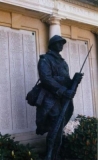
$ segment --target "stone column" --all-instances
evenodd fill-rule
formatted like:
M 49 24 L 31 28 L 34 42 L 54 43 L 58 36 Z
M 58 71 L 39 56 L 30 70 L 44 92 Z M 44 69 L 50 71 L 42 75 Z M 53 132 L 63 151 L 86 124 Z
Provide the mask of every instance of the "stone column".
M 50 38 L 55 35 L 61 35 L 60 21 L 62 19 L 58 17 L 52 15 L 48 20 L 49 25 L 50 23 L 49 34 L 49 38 Z

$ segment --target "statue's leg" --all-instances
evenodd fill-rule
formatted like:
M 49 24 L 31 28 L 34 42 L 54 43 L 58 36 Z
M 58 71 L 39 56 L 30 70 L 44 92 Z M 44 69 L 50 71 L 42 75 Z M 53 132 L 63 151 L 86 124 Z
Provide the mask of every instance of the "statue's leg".
M 50 128 L 46 138 L 46 156 L 45 160 L 52 160 L 52 157 L 51 157 L 54 146 L 52 138 L 52 133 L 55 126 L 56 122 L 58 118 L 59 117 L 54 117 L 54 120 L 52 117 L 52 121 L 51 128 Z
M 54 107 L 53 105 L 53 109 L 52 107 L 50 114 L 49 112 L 50 118 L 50 128 L 47 135 L 46 142 L 46 156 L 45 160 L 52 160 L 52 153 L 54 146 L 53 142 L 54 144 L 52 137 L 53 139 L 53 131 L 57 122 L 60 112 L 59 107 L 60 107 L 59 103 L 56 103 Z
M 53 155 L 53 160 L 60 160 L 60 154 L 59 156 L 60 149 L 62 142 L 63 129 L 64 125 L 64 121 L 63 121 L 58 132 L 54 146 Z
M 61 145 L 62 144 L 62 140 L 63 128 L 68 122 L 72 115 L 73 111 L 73 107 L 72 102 L 71 102 L 68 108 L 64 118 L 61 125 L 57 135 L 54 147 L 54 152 L 53 150 L 54 156 L 53 155 L 54 159 L 52 160 L 60 160 L 59 154 Z M 64 101 L 62 105 L 63 107 L 64 103 Z

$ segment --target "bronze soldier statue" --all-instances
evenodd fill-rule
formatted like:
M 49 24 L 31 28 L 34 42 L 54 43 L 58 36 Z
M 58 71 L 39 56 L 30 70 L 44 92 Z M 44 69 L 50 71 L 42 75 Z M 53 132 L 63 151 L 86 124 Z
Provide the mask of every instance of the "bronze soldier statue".
M 78 80 L 78 84 L 80 83 L 83 76 L 83 74 L 81 73 L 77 73 L 72 80 L 71 78 L 70 78 L 68 65 L 58 52 L 62 52 L 63 46 L 66 42 L 66 40 L 60 36 L 58 35 L 54 35 L 49 41 L 49 47 L 48 45 L 49 51 L 45 54 L 40 56 L 40 58 L 38 64 L 38 68 L 39 76 L 42 86 L 45 90 L 46 92 L 42 103 L 40 107 L 37 107 L 36 118 L 36 126 L 37 124 L 36 134 L 40 134 L 42 135 L 47 132 L 46 143 L 46 155 L 45 160 L 60 160 L 59 155 L 59 150 L 61 145 L 63 128 L 68 122 L 72 115 L 74 109 L 72 99 L 75 95 L 75 91 L 71 89 L 72 84 L 74 79 Z M 65 115 L 62 121 L 58 130 L 58 132 L 55 138 L 55 142 L 53 145 L 53 131 L 55 127 L 63 107 L 66 103 L 66 99 L 70 99 L 70 102 L 65 113 Z M 50 152 L 52 146 L 52 156 L 50 156 Z

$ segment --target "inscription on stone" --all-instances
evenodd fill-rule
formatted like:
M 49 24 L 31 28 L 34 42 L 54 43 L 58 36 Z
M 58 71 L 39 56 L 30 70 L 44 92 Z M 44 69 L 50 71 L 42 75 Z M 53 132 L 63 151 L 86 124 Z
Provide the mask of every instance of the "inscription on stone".
M 17 0 L 20 2 L 21 1 L 22 2 L 26 2 L 27 4 L 27 2 L 31 4 L 35 3 L 39 3 L 37 4 L 40 5 L 38 4 L 49 7 L 54 7 L 54 0 L 31 0 L 33 1 L 29 0 Z
M 10 72 L 9 67 L 9 63 L 8 48 L 8 36 L 7 32 L 6 32 L 2 30 L 0 30 L 0 131 L 7 129 L 12 129 L 11 114 L 11 104 L 10 89 L 10 79 L 9 74 Z
M 26 93 L 28 93 L 35 84 L 37 80 L 37 62 L 36 51 L 35 36 L 35 32 L 34 35 L 28 34 L 23 35 L 23 39 L 24 55 L 24 59 L 25 75 L 25 79 Z M 35 124 L 35 117 L 36 113 L 35 112 L 35 108 L 30 106 L 27 103 L 27 120 L 29 130 L 30 128 L 34 130 L 36 125 Z
M 54 7 L 54 4 L 53 0 L 39 0 L 39 4 L 46 5 L 44 6 Z
M 89 9 L 85 9 L 82 7 L 77 6 L 68 4 L 67 2 L 66 4 L 63 2 L 58 2 L 57 8 L 62 11 L 66 13 L 67 14 L 68 13 L 72 13 L 82 17 L 87 17 L 88 18 L 89 16 L 89 19 L 97 19 L 98 21 L 98 13 L 96 11 L 92 11 Z
M 70 62 L 69 61 L 69 42 L 68 42 L 64 45 L 61 55 L 62 53 L 62 56 L 66 61 L 69 65 Z M 69 66 L 69 67 L 70 67 L 71 66 Z
M 83 114 L 89 116 L 93 116 L 93 111 L 92 94 L 92 90 L 91 86 L 92 86 L 91 82 L 90 71 L 89 61 L 87 58 L 87 61 L 84 67 L 83 71 L 84 75 L 83 79 L 81 83 L 78 87 L 78 89 L 76 95 L 74 99 L 74 106 L 75 108 L 74 115 L 72 116 L 76 117 L 78 113 L 79 114 Z M 62 54 L 63 58 L 67 61 L 69 66 L 71 78 L 73 77 L 75 72 L 79 72 L 85 58 L 87 54 L 87 44 L 85 44 L 85 42 L 80 41 L 76 41 L 68 39 L 67 40 L 67 44 L 65 44 Z
M 84 115 L 90 116 L 88 115 L 93 116 L 93 111 L 92 96 L 91 83 L 90 70 L 89 61 L 87 58 L 87 60 L 84 67 L 83 71 L 85 74 L 85 75 L 82 82 L 82 87 L 83 97 L 84 111 Z M 84 46 L 82 43 L 79 47 L 80 59 L 80 64 L 82 65 L 83 62 L 86 56 L 87 52 L 87 47 L 84 43 Z
M 36 40 L 35 33 L 31 34 L 33 33 L 29 31 L 18 31 L 11 29 L 3 27 L 0 27 L 0 130 L 4 133 L 17 133 L 30 131 L 34 131 L 35 129 L 35 117 L 36 113 L 35 112 L 35 108 L 27 105 L 26 102 L 25 98 L 28 91 L 30 91 L 35 84 L 38 78 L 37 71 L 37 65 L 36 44 Z
M 71 78 L 73 78 L 73 77 L 76 72 L 79 72 L 80 68 L 79 59 L 78 44 L 77 42 L 71 40 L 70 42 L 69 40 L 69 50 L 70 64 L 70 70 Z M 75 106 L 74 115 L 76 118 L 77 114 L 83 114 L 83 103 L 82 98 L 81 83 L 78 87 L 75 98 L 74 99 L 74 108 Z
M 22 34 L 17 33 L 13 32 L 9 32 L 9 45 L 10 61 L 10 71 L 11 87 L 11 91 L 12 107 L 13 123 L 13 129 L 22 129 L 26 128 L 26 115 L 25 100 L 25 93 L 24 76 L 24 71 L 23 56 L 22 39 Z

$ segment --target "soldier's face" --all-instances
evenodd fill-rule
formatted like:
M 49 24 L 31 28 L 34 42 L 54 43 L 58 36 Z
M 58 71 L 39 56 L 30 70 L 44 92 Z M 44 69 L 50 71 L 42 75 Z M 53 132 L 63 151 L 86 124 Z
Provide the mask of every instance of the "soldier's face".
M 64 43 L 61 41 L 59 41 L 53 44 L 53 49 L 58 52 L 62 51 Z

